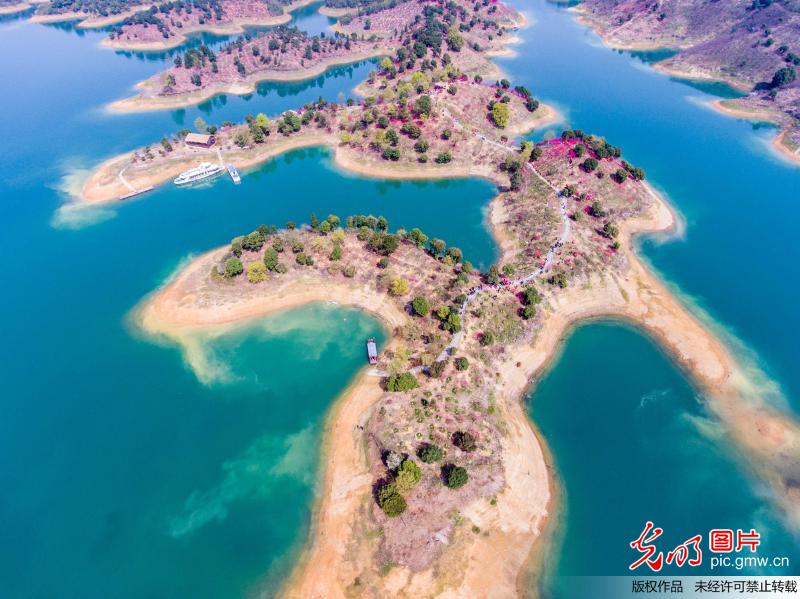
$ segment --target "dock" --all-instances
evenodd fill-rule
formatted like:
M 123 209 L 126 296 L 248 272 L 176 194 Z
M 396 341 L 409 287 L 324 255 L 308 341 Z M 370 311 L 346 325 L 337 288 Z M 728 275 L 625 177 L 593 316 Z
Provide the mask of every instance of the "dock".
M 128 193 L 122 195 L 117 198 L 121 201 L 126 200 L 150 191 L 154 189 L 154 186 L 149 186 L 139 189 L 135 188 L 132 184 L 125 179 L 124 174 L 128 167 L 126 166 L 119 172 L 118 177 L 120 181 L 129 191 Z
M 128 193 L 118 197 L 118 200 L 123 201 L 145 193 L 153 190 L 154 188 L 153 186 L 149 186 L 144 188 L 138 189 L 134 189 Z

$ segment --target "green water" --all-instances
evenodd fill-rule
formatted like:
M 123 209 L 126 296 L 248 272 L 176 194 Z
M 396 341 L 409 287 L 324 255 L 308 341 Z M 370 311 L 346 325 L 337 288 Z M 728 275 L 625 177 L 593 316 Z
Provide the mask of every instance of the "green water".
M 363 365 L 363 337 L 384 335 L 375 321 L 354 311 L 318 305 L 270 319 L 206 344 L 206 358 L 216 376 L 206 385 L 184 363 L 178 349 L 140 338 L 127 322 L 131 309 L 189 257 L 264 223 L 307 220 L 309 214 L 368 212 L 387 215 L 392 226 L 416 226 L 459 247 L 477 264 L 491 264 L 497 252 L 484 225 L 484 210 L 495 189 L 484 181 L 386 182 L 340 174 L 322 149 L 294 152 L 244 174 L 239 188 L 224 179 L 201 189 L 179 190 L 168 185 L 133 202 L 91 210 L 75 210 L 69 196 L 88 170 L 107 157 L 153 142 L 201 117 L 212 124 L 262 111 L 272 115 L 319 97 L 344 101 L 373 65 L 369 62 L 338 68 L 312 80 L 291 84 L 263 84 L 250 97 L 220 96 L 200 106 L 166 113 L 110 114 L 103 105 L 132 93 L 132 84 L 162 69 L 168 54 L 119 54 L 97 47 L 104 33 L 31 25 L 20 19 L 0 20 L 0 151 L 0 255 L 8 269 L 0 302 L 7 317 L 0 346 L 3 417 L 0 421 L 0 576 L 4 597 L 236 597 L 270 593 L 288 571 L 307 530 L 318 459 L 319 427 L 330 404 Z M 667 243 L 643 241 L 644 256 L 689 299 L 739 339 L 788 405 L 797 407 L 800 376 L 796 368 L 798 252 L 791 215 L 800 190 L 800 170 L 776 159 L 766 147 L 774 130 L 721 117 L 702 105 L 722 88 L 698 88 L 652 73 L 641 59 L 606 50 L 562 10 L 538 0 L 524 5 L 537 24 L 523 32 L 518 59 L 499 61 L 512 78 L 559 108 L 569 125 L 605 134 L 678 206 L 688 222 L 685 238 Z M 714 428 L 682 376 L 647 340 L 615 325 L 590 325 L 574 333 L 561 360 L 536 391 L 531 410 L 551 446 L 566 494 L 563 543 L 552 570 L 557 577 L 594 573 L 624 574 L 631 557 L 627 544 L 651 514 L 673 535 L 726 523 L 743 528 L 754 522 L 770 534 L 770 551 L 780 553 L 793 539 L 775 519 L 770 503 Z M 297 17 L 311 28 L 325 26 L 311 10 Z M 619 495 L 620 481 L 629 481 L 630 495 Z

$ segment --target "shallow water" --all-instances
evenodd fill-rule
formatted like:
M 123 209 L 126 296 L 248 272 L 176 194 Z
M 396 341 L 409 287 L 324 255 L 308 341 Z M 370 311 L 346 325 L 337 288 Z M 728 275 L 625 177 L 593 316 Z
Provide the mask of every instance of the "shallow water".
M 0 221 L 0 253 L 11 266 L 0 301 L 9 315 L 0 352 L 0 373 L 5 381 L 0 428 L 0 524 L 6 533 L 0 548 L 0 575 L 6 596 L 113 597 L 169 596 L 232 597 L 268 589 L 285 573 L 306 530 L 316 464 L 319 424 L 327 407 L 363 363 L 363 337 L 382 334 L 376 322 L 356 312 L 316 305 L 229 335 L 208 345 L 210 362 L 224 367 L 215 383 L 204 386 L 183 363 L 178 350 L 140 339 L 129 330 L 125 315 L 190 254 L 203 251 L 259 224 L 306 220 L 309 213 L 371 212 L 388 216 L 392 226 L 416 226 L 463 249 L 474 262 L 488 265 L 496 255 L 481 212 L 495 190 L 484 181 L 384 182 L 338 173 L 325 150 L 296 151 L 247 173 L 238 188 L 224 178 L 203 189 L 178 190 L 168 186 L 121 206 L 88 210 L 64 208 L 88 169 L 107 157 L 157 140 L 202 117 L 211 124 L 261 111 L 272 115 L 320 96 L 342 102 L 371 68 L 371 63 L 335 69 L 316 79 L 293 84 L 264 84 L 251 97 L 221 96 L 197 107 L 165 113 L 109 114 L 103 105 L 132 93 L 131 85 L 163 68 L 167 55 L 130 56 L 98 48 L 103 32 L 80 32 L 11 20 L 0 23 L 0 93 L 5 100 L 0 116 L 0 200 L 5 217 Z M 523 32 L 518 58 L 499 61 L 512 77 L 561 110 L 570 125 L 606 135 L 676 204 L 687 220 L 686 239 L 663 244 L 643 241 L 644 255 L 714 320 L 753 350 L 752 357 L 781 388 L 796 408 L 800 386 L 794 341 L 800 318 L 792 303 L 799 290 L 791 215 L 800 187 L 800 170 L 776 159 L 766 147 L 774 129 L 739 122 L 712 112 L 703 103 L 722 87 L 694 87 L 654 73 L 638 58 L 607 50 L 562 10 L 538 0 L 525 5 L 537 24 Z M 591 325 L 573 335 L 560 362 L 535 394 L 532 411 L 553 449 L 567 496 L 562 560 L 553 567 L 555 575 L 624 573 L 631 556 L 627 545 L 650 512 L 674 535 L 727 522 L 742 529 L 756 520 L 772 532 L 771 551 L 780 552 L 788 538 L 723 441 L 716 440 L 686 381 L 648 341 L 617 326 Z M 619 482 L 627 481 L 636 493 L 620 498 Z M 602 551 L 585 531 L 605 535 Z

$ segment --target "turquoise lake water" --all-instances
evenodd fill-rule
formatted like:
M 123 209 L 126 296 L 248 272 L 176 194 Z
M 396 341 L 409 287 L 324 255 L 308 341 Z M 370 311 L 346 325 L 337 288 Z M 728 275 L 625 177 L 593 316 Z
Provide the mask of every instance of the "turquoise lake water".
M 218 97 L 198 107 L 164 113 L 110 114 L 102 106 L 132 93 L 131 85 L 161 69 L 168 56 L 115 53 L 96 46 L 103 34 L 8 19 L 0 22 L 0 93 L 5 100 L 0 115 L 0 195 L 5 217 L 0 223 L 0 254 L 12 269 L 0 300 L 7 314 L 0 368 L 5 383 L 0 424 L 0 573 L 5 597 L 238 597 L 271 592 L 286 573 L 306 535 L 318 456 L 320 424 L 329 405 L 363 365 L 363 338 L 385 335 L 376 321 L 355 311 L 317 305 L 266 320 L 208 344 L 214 362 L 228 365 L 227 376 L 206 386 L 185 366 L 178 351 L 139 338 L 127 323 L 130 311 L 190 255 L 221 244 L 259 224 L 306 220 L 309 214 L 368 212 L 387 215 L 392 226 L 417 226 L 462 248 L 475 263 L 488 265 L 497 254 L 482 218 L 494 186 L 481 181 L 384 182 L 339 173 L 325 150 L 296 151 L 250 172 L 237 189 L 224 178 L 208 188 L 186 191 L 167 187 L 119 207 L 74 211 L 68 202 L 82 175 L 105 158 L 157 140 L 201 117 L 212 123 L 262 111 L 271 115 L 320 96 L 341 102 L 370 70 L 371 63 L 341 67 L 308 82 L 263 85 L 249 97 Z M 723 87 L 690 85 L 653 73 L 640 58 L 605 49 L 566 12 L 539 0 L 519 5 L 533 16 L 515 58 L 498 61 L 514 79 L 560 109 L 569 125 L 605 135 L 670 198 L 687 220 L 685 238 L 671 242 L 642 241 L 643 255 L 685 298 L 746 347 L 746 357 L 776 383 L 788 405 L 800 409 L 800 375 L 796 368 L 800 315 L 793 305 L 800 289 L 791 215 L 800 194 L 800 170 L 775 158 L 766 147 L 775 129 L 731 120 L 702 105 Z M 560 550 L 549 562 L 554 579 L 547 593 L 570 597 L 570 575 L 623 574 L 634 556 L 628 546 L 647 518 L 658 520 L 670 542 L 717 526 L 756 527 L 768 534 L 766 554 L 794 557 L 789 573 L 798 574 L 796 540 L 780 526 L 767 499 L 724 442 L 681 373 L 644 337 L 618 325 L 596 324 L 583 325 L 570 338 L 561 357 L 534 392 L 530 411 L 551 446 L 566 496 Z M 310 10 L 297 17 L 298 26 L 319 29 L 327 22 Z

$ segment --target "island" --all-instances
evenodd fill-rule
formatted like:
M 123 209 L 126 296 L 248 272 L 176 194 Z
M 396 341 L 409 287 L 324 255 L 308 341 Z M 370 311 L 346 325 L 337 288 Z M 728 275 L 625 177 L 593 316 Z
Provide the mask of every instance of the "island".
M 42 23 L 50 23 L 75 21 L 78 28 L 111 28 L 108 37 L 101 42 L 105 47 L 129 51 L 162 51 L 180 46 L 185 43 L 189 34 L 203 32 L 225 35 L 243 34 L 245 27 L 267 27 L 288 23 L 291 19 L 290 13 L 313 2 L 313 0 L 276 0 L 251 2 L 246 0 L 197 0 L 190 2 L 180 0 L 158 3 L 151 0 L 88 0 L 39 1 L 30 21 Z
M 676 54 L 656 63 L 655 68 L 681 78 L 724 82 L 745 93 L 744 97 L 712 102 L 713 106 L 724 113 L 741 118 L 776 123 L 781 129 L 773 146 L 789 159 L 800 163 L 800 84 L 795 73 L 800 62 L 800 8 L 794 3 L 759 0 L 731 3 L 695 3 L 672 0 L 656 3 L 643 3 L 632 0 L 584 0 L 573 9 L 580 14 L 579 20 L 593 28 L 608 46 L 622 49 L 637 50 L 674 49 Z
M 204 45 L 176 57 L 173 66 L 136 85 L 139 95 L 112 103 L 110 109 L 126 111 L 173 109 L 199 103 L 219 94 L 253 94 L 258 82 L 300 80 L 315 77 L 332 66 L 357 62 L 370 58 L 393 55 L 403 47 L 392 68 L 400 75 L 410 70 L 416 60 L 425 59 L 431 44 L 446 44 L 446 55 L 432 56 L 438 67 L 446 67 L 455 52 L 459 54 L 458 67 L 464 74 L 498 74 L 487 58 L 515 40 L 508 32 L 524 23 L 520 15 L 497 3 L 483 2 L 475 4 L 451 2 L 439 5 L 415 0 L 372 3 L 355 14 L 349 13 L 339 19 L 331 34 L 309 35 L 294 28 L 281 28 L 277 30 L 244 35 L 215 51 Z
M 420 596 L 513 596 L 537 583 L 556 511 L 555 474 L 544 440 L 537 436 L 523 403 L 532 381 L 545 369 L 572 327 L 586 319 L 614 317 L 648 332 L 695 381 L 704 401 L 789 520 L 798 522 L 800 497 L 795 468 L 800 454 L 800 425 L 787 414 L 762 400 L 743 367 L 709 328 L 686 310 L 635 254 L 638 234 L 674 231 L 678 218 L 646 180 L 645 170 L 625 159 L 623 150 L 600 136 L 573 129 L 536 143 L 517 138 L 556 117 L 530 90 L 507 79 L 487 60 L 487 53 L 502 50 L 511 30 L 469 19 L 473 4 L 426 3 L 405 28 L 368 41 L 339 30 L 324 43 L 390 43 L 393 49 L 357 89 L 363 99 L 336 103 L 320 99 L 279 115 L 252 114 L 242 123 L 195 123 L 196 132 L 184 131 L 103 163 L 85 180 L 83 203 L 111 202 L 165 183 L 202 161 L 248 168 L 296 147 L 327 145 L 342 168 L 380 178 L 482 177 L 495 183 L 499 193 L 489 204 L 487 220 L 500 251 L 497 262 L 480 273 L 460 249 L 417 228 L 397 229 L 380 214 L 310 215 L 307 223 L 264 223 L 193 260 L 137 306 L 133 320 L 145 334 L 177 344 L 201 381 L 211 376 L 196 345 L 198 332 L 217 334 L 270 314 L 312 302 L 334 302 L 367 310 L 383 321 L 390 338 L 367 365 L 368 339 L 352 341 L 365 346 L 365 367 L 330 410 L 324 436 L 320 492 L 305 553 L 281 594 L 290 597 L 394 596 L 400 591 Z M 407 10 L 409 2 L 353 18 L 341 27 L 384 27 L 381 12 Z M 206 74 L 211 58 L 198 49 L 190 67 Z M 477 10 L 509 11 L 487 0 Z M 286 35 L 298 40 L 299 32 L 284 30 L 264 36 Z

